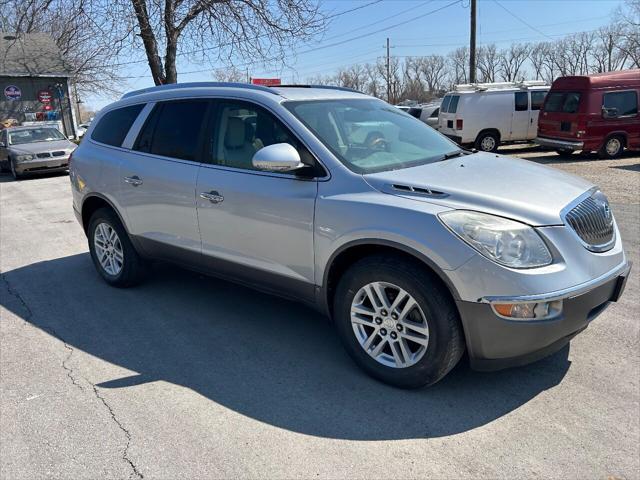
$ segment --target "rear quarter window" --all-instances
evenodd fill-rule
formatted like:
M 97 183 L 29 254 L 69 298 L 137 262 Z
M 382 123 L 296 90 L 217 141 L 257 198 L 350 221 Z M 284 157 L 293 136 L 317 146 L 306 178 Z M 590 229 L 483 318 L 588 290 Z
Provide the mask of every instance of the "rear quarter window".
M 531 94 L 531 110 L 540 110 L 544 102 L 547 92 L 545 91 L 532 91 Z
M 451 98 L 447 111 L 449 113 L 456 113 L 457 111 L 460 96 L 456 95 L 455 96 L 451 96 Z
M 98 142 L 113 146 L 120 147 L 132 125 L 143 108 L 144 104 L 140 104 L 116 109 L 106 113 L 99 121 L 92 133 L 91 138 Z

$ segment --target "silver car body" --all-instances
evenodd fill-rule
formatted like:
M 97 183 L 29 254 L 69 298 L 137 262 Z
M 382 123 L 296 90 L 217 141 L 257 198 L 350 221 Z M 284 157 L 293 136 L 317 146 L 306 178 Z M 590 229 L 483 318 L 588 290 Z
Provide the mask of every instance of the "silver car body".
M 361 93 L 322 88 L 254 88 L 208 84 L 185 85 L 136 92 L 101 110 L 74 155 L 71 170 L 74 210 L 86 229 L 88 205 L 105 202 L 117 212 L 136 246 L 147 257 L 167 259 L 312 304 L 330 314 L 332 270 L 343 256 L 358 248 L 384 247 L 404 252 L 434 271 L 448 287 L 460 311 L 471 360 L 477 368 L 500 368 L 502 360 L 518 357 L 521 364 L 580 331 L 594 317 L 595 307 L 608 303 L 612 283 L 630 270 L 616 225 L 614 246 L 604 253 L 594 253 L 583 246 L 580 239 L 564 218 L 567 211 L 591 194 L 595 186 L 586 180 L 523 160 L 487 153 L 476 153 L 421 166 L 363 175 L 350 170 L 295 116 L 281 104 L 289 100 L 323 100 L 365 97 Z M 253 171 L 155 156 L 130 149 L 155 102 L 186 98 L 239 99 L 262 106 L 282 121 L 315 156 L 327 174 L 306 180 L 278 173 Z M 493 262 L 460 240 L 440 221 L 438 214 L 459 208 L 508 217 L 534 227 L 553 253 L 553 264 L 531 269 L 512 269 Z M 534 322 L 517 322 L 496 316 L 489 305 L 502 301 L 516 302 L 539 299 L 570 299 L 607 285 L 608 290 L 580 317 Z M 91 138 L 92 131 L 108 111 L 133 104 L 145 104 L 120 148 L 100 144 Z M 199 195 L 208 192 L 218 192 L 225 200 L 214 204 Z M 128 182 L 132 177 L 145 181 L 137 186 Z

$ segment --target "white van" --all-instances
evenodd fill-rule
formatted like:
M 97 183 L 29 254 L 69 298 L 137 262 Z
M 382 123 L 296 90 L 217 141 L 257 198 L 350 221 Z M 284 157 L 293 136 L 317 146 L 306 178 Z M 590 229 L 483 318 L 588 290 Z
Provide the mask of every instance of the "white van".
M 529 81 L 516 83 L 485 83 L 456 85 L 455 90 L 444 96 L 439 114 L 439 131 L 461 145 L 472 146 L 479 150 L 495 152 L 501 144 L 533 140 L 537 134 L 538 115 L 550 86 L 538 81 Z

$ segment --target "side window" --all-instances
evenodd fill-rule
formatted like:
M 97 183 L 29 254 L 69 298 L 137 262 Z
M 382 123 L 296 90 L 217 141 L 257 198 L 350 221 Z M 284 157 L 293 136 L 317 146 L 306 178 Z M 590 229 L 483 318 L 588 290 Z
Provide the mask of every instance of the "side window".
M 134 150 L 146 152 L 153 154 L 179 159 L 193 161 L 197 160 L 198 141 L 209 102 L 205 100 L 185 100 L 183 101 L 170 101 L 158 103 L 142 129 L 134 146 Z
M 451 98 L 450 102 L 448 106 L 448 113 L 456 113 L 459 100 L 460 97 L 457 95 L 455 96 L 451 96 Z
M 451 99 L 451 96 L 449 95 L 445 95 L 445 96 L 443 99 L 441 106 L 441 111 L 445 113 L 447 113 L 449 104 Z
M 633 116 L 638 114 L 638 107 L 637 92 L 633 91 L 626 91 L 624 92 L 617 92 L 605 93 L 603 96 L 603 107 L 607 109 L 616 109 L 617 113 L 617 116 Z
M 308 151 L 281 122 L 263 108 L 244 102 L 225 102 L 220 104 L 217 119 L 211 140 L 212 163 L 219 165 L 249 170 L 257 170 L 253 167 L 252 160 L 253 156 L 257 151 L 266 146 L 279 143 L 288 143 L 296 148 L 300 154 L 302 162 L 308 165 L 315 165 L 315 160 Z
M 547 92 L 543 91 L 532 91 L 531 94 L 531 110 L 540 110 L 542 107 Z
M 431 113 L 430 118 L 437 118 L 439 114 L 439 108 L 437 108 Z
M 93 131 L 91 138 L 96 141 L 110 145 L 120 147 L 133 123 L 144 106 L 143 104 L 138 104 L 113 110 L 105 114 L 99 121 Z
M 527 92 L 515 92 L 515 111 L 524 111 L 528 110 L 529 106 L 528 101 L 528 97 L 529 93 Z
M 6 130 L 2 130 L 0 133 L 0 143 L 2 143 L 6 148 L 7 144 L 7 134 Z

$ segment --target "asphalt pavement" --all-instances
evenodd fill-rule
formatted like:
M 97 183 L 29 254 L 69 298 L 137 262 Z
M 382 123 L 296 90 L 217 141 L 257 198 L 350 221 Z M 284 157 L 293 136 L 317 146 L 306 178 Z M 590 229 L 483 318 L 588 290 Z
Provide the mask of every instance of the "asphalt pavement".
M 100 280 L 89 258 L 86 239 L 73 214 L 68 176 L 61 175 L 16 181 L 5 175 L 0 177 L 0 479 L 65 478 L 349 478 L 640 478 L 640 200 L 612 204 L 629 256 L 636 264 L 621 302 L 610 307 L 589 328 L 558 353 L 533 365 L 494 373 L 476 373 L 462 363 L 442 381 L 429 389 L 403 391 L 381 384 L 364 375 L 347 357 L 327 320 L 306 307 L 225 282 L 161 264 L 147 282 L 133 289 L 113 289 Z M 640 174 L 632 169 L 626 176 L 636 182 Z

